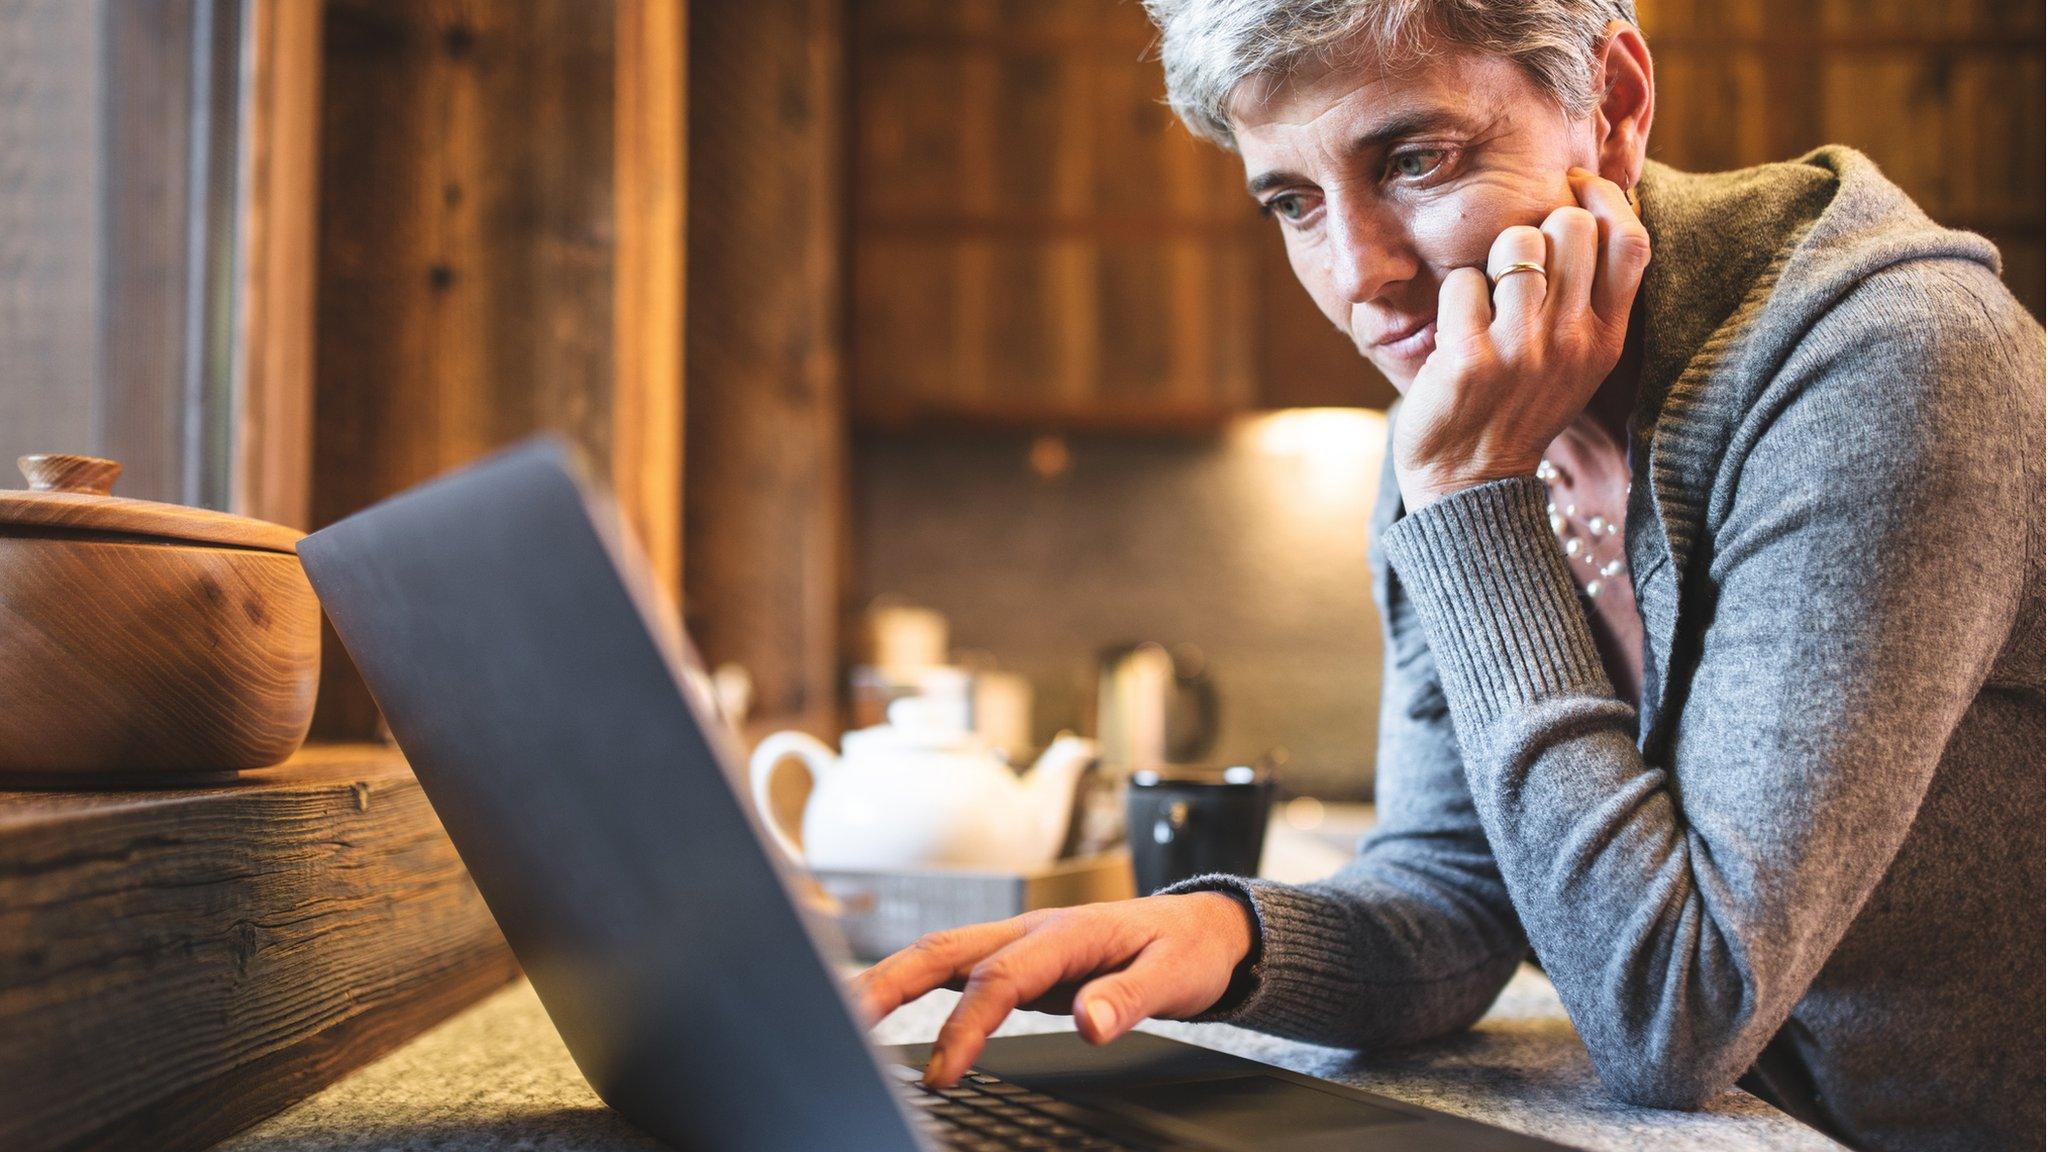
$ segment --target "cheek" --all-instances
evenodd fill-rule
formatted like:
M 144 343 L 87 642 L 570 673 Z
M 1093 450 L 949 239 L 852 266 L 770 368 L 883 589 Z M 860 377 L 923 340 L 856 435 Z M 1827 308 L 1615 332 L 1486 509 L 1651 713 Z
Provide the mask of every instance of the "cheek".
M 1286 231 L 1283 235 L 1288 261 L 1297 281 L 1306 291 L 1320 312 L 1339 330 L 1351 336 L 1351 305 L 1333 285 L 1325 249 L 1317 235 Z
M 1539 226 L 1557 204 L 1537 190 L 1525 185 L 1478 184 L 1462 190 L 1458 194 L 1417 208 L 1411 219 L 1416 242 L 1426 261 L 1441 272 L 1464 266 L 1484 267 L 1495 239 L 1507 228 L 1517 225 Z
M 1453 268 L 1483 263 L 1493 238 L 1500 231 L 1486 222 L 1485 215 L 1462 203 L 1443 203 L 1417 213 L 1413 221 L 1417 248 L 1425 261 L 1441 275 Z

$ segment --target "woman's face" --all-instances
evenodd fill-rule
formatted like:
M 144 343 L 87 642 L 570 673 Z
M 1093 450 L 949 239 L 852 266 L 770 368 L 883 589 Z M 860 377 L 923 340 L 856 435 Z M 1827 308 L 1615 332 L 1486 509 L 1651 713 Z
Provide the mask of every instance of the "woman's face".
M 1484 268 L 1495 237 L 1514 224 L 1540 225 L 1552 209 L 1576 203 L 1565 174 L 1572 165 L 1596 170 L 1596 113 L 1571 124 L 1517 65 L 1504 57 L 1445 52 L 1421 68 L 1393 76 L 1354 66 L 1288 81 L 1266 92 L 1250 81 L 1233 98 L 1231 118 L 1253 195 L 1280 226 L 1294 272 L 1324 313 L 1403 394 L 1434 346 L 1438 291 L 1447 273 L 1463 265 Z

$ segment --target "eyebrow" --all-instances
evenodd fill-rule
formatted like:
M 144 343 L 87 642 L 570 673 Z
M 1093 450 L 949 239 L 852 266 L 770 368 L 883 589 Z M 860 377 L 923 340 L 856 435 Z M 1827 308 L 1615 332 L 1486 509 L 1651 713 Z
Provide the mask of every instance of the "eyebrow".
M 1354 155 L 1380 148 L 1395 140 L 1442 127 L 1470 128 L 1470 121 L 1447 109 L 1425 109 L 1398 114 L 1374 129 L 1355 138 L 1347 151 Z M 1302 181 L 1301 176 L 1281 169 L 1262 173 L 1248 181 L 1246 186 L 1248 193 L 1255 197 L 1272 188 Z

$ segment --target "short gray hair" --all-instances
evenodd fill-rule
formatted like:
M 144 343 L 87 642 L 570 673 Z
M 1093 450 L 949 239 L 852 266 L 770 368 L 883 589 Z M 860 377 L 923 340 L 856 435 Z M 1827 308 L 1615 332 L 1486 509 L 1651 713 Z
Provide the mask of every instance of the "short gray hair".
M 1375 57 L 1392 68 L 1420 62 L 1449 46 L 1501 55 L 1515 61 L 1569 118 L 1587 115 L 1598 101 L 1590 85 L 1596 50 L 1610 19 L 1636 24 L 1634 0 L 1142 0 L 1160 33 L 1159 52 L 1164 68 L 1169 104 L 1193 133 L 1235 151 L 1227 108 L 1233 92 L 1247 79 L 1279 80 L 1297 72 L 1331 67 L 1357 58 Z

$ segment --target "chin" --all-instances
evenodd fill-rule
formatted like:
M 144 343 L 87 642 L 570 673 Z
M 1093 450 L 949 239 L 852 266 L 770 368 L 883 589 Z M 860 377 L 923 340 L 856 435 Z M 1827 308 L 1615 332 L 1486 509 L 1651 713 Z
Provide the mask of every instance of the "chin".
M 1366 356 L 1367 361 L 1393 386 L 1398 396 L 1405 396 L 1411 386 L 1415 376 L 1414 367 L 1404 364 L 1389 364 L 1376 357 Z
M 1393 360 L 1376 354 L 1373 346 L 1349 331 L 1340 329 L 1351 342 L 1361 358 L 1365 360 L 1394 387 L 1398 395 L 1405 396 L 1420 366 Z

